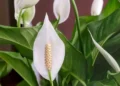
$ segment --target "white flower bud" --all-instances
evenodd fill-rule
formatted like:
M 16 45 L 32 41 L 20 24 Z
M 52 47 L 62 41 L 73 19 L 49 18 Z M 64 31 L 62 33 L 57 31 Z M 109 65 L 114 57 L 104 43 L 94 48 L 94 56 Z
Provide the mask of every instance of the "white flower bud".
M 14 13 L 15 17 L 15 18 L 18 22 L 18 19 L 21 11 L 21 19 L 20 23 L 23 24 L 24 22 L 25 26 L 30 26 L 33 19 L 35 15 L 35 6 L 38 2 L 40 0 L 14 0 L 15 15 Z
M 103 7 L 103 0 L 93 0 L 93 1 L 91 9 L 91 15 L 94 16 L 100 15 L 101 12 Z
M 58 19 L 60 18 L 60 19 L 59 23 L 63 23 L 64 22 L 68 19 L 70 12 L 70 0 L 54 0 L 53 9 L 55 17 Z

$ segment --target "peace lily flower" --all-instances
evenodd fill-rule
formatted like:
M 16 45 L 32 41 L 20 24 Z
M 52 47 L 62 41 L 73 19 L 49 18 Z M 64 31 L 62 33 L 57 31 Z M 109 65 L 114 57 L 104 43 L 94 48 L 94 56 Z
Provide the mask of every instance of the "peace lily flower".
M 58 74 L 59 71 L 63 63 L 65 54 L 65 47 L 63 42 L 59 37 L 56 32 L 51 23 L 49 20 L 48 15 L 46 14 L 43 25 L 40 31 L 39 31 L 34 43 L 33 50 L 33 62 L 34 66 L 40 75 L 44 78 L 48 80 L 50 80 L 49 73 L 50 72 L 52 82 L 55 79 Z
M 102 54 L 109 64 L 117 73 L 120 72 L 120 68 L 118 64 L 114 58 L 105 50 L 95 41 L 90 31 L 89 32 L 90 34 L 93 42 L 94 44 L 101 54 Z
M 70 12 L 70 0 L 54 0 L 53 9 L 54 14 L 55 16 L 59 21 L 59 24 L 62 23 L 68 19 Z M 61 20 L 59 20 L 59 19 L 60 19 Z
M 15 16 L 16 21 L 17 20 L 18 23 L 19 21 L 18 22 L 20 15 L 22 19 L 21 18 L 20 22 L 22 25 L 23 23 L 27 26 L 31 24 L 31 22 L 33 19 L 35 15 L 35 6 L 38 2 L 40 0 L 14 0 Z
M 100 15 L 101 12 L 103 7 L 103 0 L 93 0 L 91 10 L 91 15 L 95 16 Z

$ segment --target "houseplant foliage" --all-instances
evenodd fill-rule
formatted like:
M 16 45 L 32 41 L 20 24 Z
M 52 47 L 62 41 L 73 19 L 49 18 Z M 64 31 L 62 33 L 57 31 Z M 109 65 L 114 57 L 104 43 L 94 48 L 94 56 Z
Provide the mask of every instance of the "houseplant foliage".
M 35 26 L 32 26 L 31 22 L 34 17 L 35 13 L 35 6 L 39 0 L 33 0 L 36 2 L 31 2 L 28 0 L 25 2 L 22 0 L 15 0 L 15 18 L 17 21 L 17 27 L 6 26 L 0 25 L 0 44 L 10 44 L 15 46 L 18 52 L 6 51 L 0 51 L 0 78 L 5 76 L 13 69 L 24 79 L 16 86 L 120 86 L 120 70 L 119 66 L 120 62 L 119 56 L 120 57 L 119 51 L 120 45 L 120 2 L 117 0 L 109 0 L 106 6 L 102 9 L 104 1 L 100 0 L 100 3 L 96 3 L 97 0 L 93 0 L 91 11 L 91 16 L 79 16 L 76 4 L 74 0 L 66 0 L 64 3 L 64 0 L 54 0 L 53 8 L 56 19 L 54 22 L 49 20 L 49 15 L 46 14 L 43 22 L 41 22 Z M 73 7 L 76 18 L 76 20 L 72 36 L 72 37 L 69 41 L 59 30 L 58 25 L 65 22 L 69 16 L 70 8 Z M 20 27 L 22 23 L 24 27 Z M 72 6 L 69 6 L 71 2 Z M 102 5 L 94 5 L 96 4 L 100 4 Z M 99 8 L 97 10 L 94 8 Z M 97 7 L 96 6 L 101 6 Z

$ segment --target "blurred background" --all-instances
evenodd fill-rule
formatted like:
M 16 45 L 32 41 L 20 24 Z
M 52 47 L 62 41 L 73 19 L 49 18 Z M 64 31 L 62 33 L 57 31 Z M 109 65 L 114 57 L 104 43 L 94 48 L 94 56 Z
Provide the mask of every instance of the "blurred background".
M 14 19 L 14 0 L 0 0 L 0 24 L 4 25 L 8 25 L 15 26 L 16 24 L 16 23 Z M 34 25 L 41 21 L 43 21 L 45 14 L 46 13 L 48 13 L 50 20 L 54 20 L 55 18 L 53 12 L 53 0 L 40 0 L 38 4 L 36 6 L 36 15 L 33 21 L 33 23 Z M 74 22 L 75 20 L 73 10 L 71 6 L 71 12 L 68 20 L 62 24 L 60 25 L 59 26 L 60 30 L 68 37 L 66 38 L 70 38 L 71 37 L 72 29 L 73 31 Z M 80 16 L 90 15 L 90 11 L 91 5 L 93 0 L 76 0 L 77 5 L 79 12 Z M 103 4 L 106 4 L 108 0 L 103 0 L 106 2 Z
M 5 25 L 16 26 L 16 22 L 14 18 L 14 0 L 0 0 L 0 25 Z M 50 20 L 54 20 L 55 18 L 54 14 L 53 13 L 53 1 L 55 0 L 40 0 L 40 1 L 36 6 L 36 15 L 33 21 L 33 25 L 36 25 L 38 22 L 43 21 L 44 17 L 45 17 L 45 13 L 47 12 L 49 16 Z M 68 20 L 60 25 L 59 24 L 59 28 L 63 33 L 63 35 L 64 33 L 69 40 L 71 37 L 72 31 L 74 26 L 75 18 L 74 13 L 71 5 L 71 12 Z M 76 0 L 77 5 L 79 12 L 80 16 L 90 15 L 90 11 L 91 5 L 93 0 Z M 0 79 L 0 83 L 1 81 L 3 85 L 4 84 L 3 86 L 15 86 L 15 83 L 19 82 L 22 79 L 17 77 L 19 76 L 13 71 L 9 74 L 9 75 L 2 79 Z M 4 50 L 13 50 L 13 47 L 9 46 L 11 45 L 6 46 L 2 45 L 1 47 L 0 45 L 0 51 L 1 49 Z M 106 4 L 108 0 L 103 0 L 105 1 L 104 5 L 105 7 L 105 3 Z

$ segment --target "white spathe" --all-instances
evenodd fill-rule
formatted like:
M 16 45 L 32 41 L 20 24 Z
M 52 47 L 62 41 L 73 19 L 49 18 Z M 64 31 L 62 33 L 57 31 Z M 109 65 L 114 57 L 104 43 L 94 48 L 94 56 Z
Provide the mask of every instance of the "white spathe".
M 45 48 L 46 44 L 51 44 L 52 48 L 51 53 L 52 51 L 52 63 L 51 76 L 53 81 L 56 77 L 63 63 L 65 54 L 65 46 L 63 42 L 59 37 L 56 32 L 51 23 L 49 20 L 48 15 L 46 14 L 43 25 L 40 31 L 39 31 L 34 43 L 33 50 L 33 62 L 36 69 L 40 74 L 42 77 L 48 80 L 49 80 L 48 71 L 45 64 Z
M 15 11 L 20 11 L 22 9 L 31 7 L 36 5 L 39 1 L 40 0 L 14 0 Z
M 93 42 L 94 44 L 101 54 L 102 54 L 109 64 L 117 73 L 120 72 L 120 68 L 118 64 L 114 58 L 105 50 L 95 41 L 90 31 L 89 32 L 90 34 Z
M 31 26 L 31 23 L 35 15 L 35 6 L 33 6 L 22 10 L 21 19 L 20 23 L 23 24 L 23 22 L 25 27 L 30 26 Z M 16 13 L 15 14 L 15 18 L 17 22 L 19 17 L 20 12 Z
M 31 6 L 33 7 L 27 8 L 25 9 L 22 15 L 22 21 L 23 19 L 22 23 L 24 20 L 25 27 L 30 26 L 31 26 L 31 23 L 34 17 L 35 17 L 35 13 L 36 9 L 35 11 L 35 6 Z
M 30 26 L 33 19 L 35 15 L 35 6 L 38 2 L 40 0 L 14 0 L 14 5 L 15 13 L 14 13 L 16 21 L 18 21 L 19 15 L 20 15 L 20 11 L 22 11 L 21 14 L 22 12 L 21 16 L 22 16 L 20 23 L 23 24 L 23 20 L 25 25 L 26 26 Z M 24 17 L 24 18 L 23 19 L 23 17 Z
M 54 14 L 57 19 L 59 19 L 60 16 L 59 24 L 65 22 L 68 18 L 70 14 L 70 0 L 54 0 L 53 9 Z
M 91 15 L 94 16 L 100 15 L 102 10 L 104 1 L 102 0 L 93 0 L 91 8 Z

